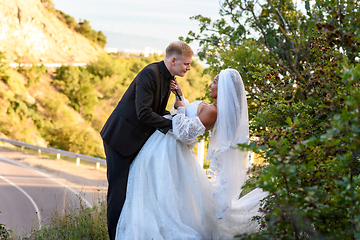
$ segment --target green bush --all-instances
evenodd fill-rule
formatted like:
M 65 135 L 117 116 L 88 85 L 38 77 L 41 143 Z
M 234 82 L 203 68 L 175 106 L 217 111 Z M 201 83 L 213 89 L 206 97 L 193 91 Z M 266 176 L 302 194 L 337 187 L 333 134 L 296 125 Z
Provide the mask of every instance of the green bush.
M 84 154 L 97 157 L 104 157 L 104 153 L 102 147 L 102 142 L 99 133 L 95 132 L 88 124 L 82 125 L 76 122 L 70 123 L 58 121 L 49 129 L 47 129 L 48 135 L 46 139 L 51 147 L 73 152 L 78 153 Z
M 54 79 L 52 83 L 54 84 L 56 88 L 66 95 L 69 99 L 72 107 L 77 111 L 84 117 L 89 120 L 92 118 L 93 110 L 96 105 L 98 101 L 98 97 L 92 82 L 97 81 L 95 76 L 91 74 L 85 69 L 81 67 L 66 66 L 62 66 L 56 70 Z
M 92 29 L 90 25 L 89 21 L 85 20 L 80 22 L 79 22 L 77 26 L 74 28 L 76 32 L 80 33 L 81 34 L 87 38 L 95 43 L 96 43 L 103 48 L 105 47 L 106 43 L 106 36 L 100 31 L 98 32 Z M 73 24 L 72 21 L 71 24 Z
M 118 58 L 114 58 L 112 55 L 108 54 L 103 54 L 99 56 L 97 61 L 90 63 L 86 68 L 90 73 L 101 78 L 107 77 L 111 77 L 114 75 L 119 75 L 123 70 L 124 72 L 124 65 L 122 60 Z
M 71 212 L 66 213 L 62 216 L 55 215 L 51 223 L 44 226 L 41 230 L 37 230 L 33 231 L 28 239 L 30 240 L 55 239 L 80 239 L 99 240 L 103 239 L 105 240 L 109 239 L 108 234 L 107 228 L 106 211 L 106 204 L 100 202 L 100 206 L 95 206 L 91 208 L 85 207 L 81 204 L 79 208 Z
M 5 240 L 11 239 L 10 238 L 11 231 L 7 229 L 5 225 L 0 223 L 0 239 Z
M 0 81 L 3 81 L 4 83 L 8 83 L 9 76 L 8 75 L 6 72 L 8 68 L 8 66 L 6 60 L 5 53 L 1 51 L 0 52 Z
M 266 164 L 256 183 L 249 183 L 251 187 L 259 186 L 270 193 L 263 208 L 265 215 L 263 219 L 259 219 L 262 223 L 263 231 L 249 236 L 250 239 L 354 239 L 360 236 L 360 214 L 359 210 L 360 194 L 359 182 L 360 164 L 359 152 L 360 140 L 360 93 L 359 89 L 360 77 L 360 64 L 350 64 L 343 55 L 338 53 L 331 48 L 325 38 L 318 37 L 315 44 L 310 44 L 310 48 L 314 55 L 322 55 L 316 63 L 309 64 L 306 71 L 314 73 L 308 82 L 301 83 L 297 82 L 298 88 L 308 90 L 306 99 L 294 101 L 287 100 L 271 91 L 258 97 L 263 102 L 253 120 L 252 129 L 253 133 L 259 137 L 259 141 L 250 145 L 250 149 L 263 155 Z M 277 80 L 269 75 L 269 79 L 271 83 Z
M 259 186 L 270 193 L 261 210 L 265 216 L 256 219 L 261 223 L 261 232 L 249 234 L 245 239 L 360 239 L 359 188 L 359 142 L 360 110 L 359 85 L 360 81 L 359 64 L 360 40 L 358 32 L 359 26 L 359 11 L 352 11 L 359 5 L 352 1 L 335 2 L 327 0 L 317 1 L 312 4 L 308 1 L 304 2 L 305 11 L 298 11 L 299 2 L 295 4 L 291 1 L 268 1 L 261 3 L 252 0 L 246 1 L 229 0 L 221 3 L 220 14 L 222 18 L 213 22 L 208 18 L 200 15 L 192 17 L 200 22 L 200 34 L 190 31 L 186 41 L 199 40 L 202 47 L 201 58 L 206 60 L 210 67 L 207 71 L 215 75 L 222 69 L 229 67 L 235 68 L 241 73 L 248 95 L 249 116 L 251 125 L 251 136 L 259 138 L 248 146 L 244 144 L 240 147 L 255 151 L 265 160 L 261 170 L 254 173 L 252 178 L 246 186 L 246 191 Z M 249 36 L 250 31 L 257 33 Z

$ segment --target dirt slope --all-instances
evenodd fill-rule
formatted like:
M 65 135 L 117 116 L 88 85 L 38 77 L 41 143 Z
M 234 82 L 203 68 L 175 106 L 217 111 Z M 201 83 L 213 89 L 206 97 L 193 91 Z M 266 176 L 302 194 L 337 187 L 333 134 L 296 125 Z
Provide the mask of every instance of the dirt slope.
M 103 50 L 95 44 L 89 41 L 83 36 L 68 28 L 66 24 L 62 23 L 56 16 L 45 8 L 39 0 L 0 0 L 0 51 L 5 51 L 10 62 L 14 62 L 18 59 L 25 63 L 60 63 L 83 62 L 88 62 L 94 60 Z

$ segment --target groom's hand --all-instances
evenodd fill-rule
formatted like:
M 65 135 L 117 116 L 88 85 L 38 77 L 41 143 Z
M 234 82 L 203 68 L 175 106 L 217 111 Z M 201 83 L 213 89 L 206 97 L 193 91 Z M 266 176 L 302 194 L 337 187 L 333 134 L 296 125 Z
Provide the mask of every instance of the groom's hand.
M 170 89 L 175 95 L 175 90 L 176 88 L 180 96 L 182 96 L 182 92 L 180 87 L 177 81 L 176 80 L 176 76 L 173 81 L 172 79 L 170 85 Z
M 185 107 L 185 105 L 183 101 L 176 101 L 174 104 L 174 108 L 177 109 L 179 107 Z

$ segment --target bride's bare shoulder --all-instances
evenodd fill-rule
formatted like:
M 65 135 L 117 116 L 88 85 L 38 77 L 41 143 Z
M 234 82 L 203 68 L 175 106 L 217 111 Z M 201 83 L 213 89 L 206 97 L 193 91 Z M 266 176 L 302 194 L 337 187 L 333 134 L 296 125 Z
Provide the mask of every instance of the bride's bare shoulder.
M 203 124 L 206 128 L 206 130 L 208 130 L 212 128 L 217 118 L 217 109 L 214 105 L 203 102 L 205 103 L 200 104 L 204 106 L 200 109 L 198 116 Z
M 198 108 L 197 115 L 201 114 L 202 111 L 209 107 L 214 107 L 214 106 L 204 101 L 201 101 L 198 106 Z
M 204 101 L 203 101 L 199 104 L 202 104 L 204 108 L 210 107 L 210 109 L 215 110 L 217 109 L 216 106 L 215 106 L 212 104 L 208 103 Z

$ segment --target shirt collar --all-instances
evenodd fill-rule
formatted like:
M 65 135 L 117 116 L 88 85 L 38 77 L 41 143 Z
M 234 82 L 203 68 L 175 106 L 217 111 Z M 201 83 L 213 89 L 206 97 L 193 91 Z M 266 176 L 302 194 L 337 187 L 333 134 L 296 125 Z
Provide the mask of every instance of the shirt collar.
M 160 64 L 163 70 L 164 74 L 165 81 L 166 80 L 172 80 L 174 79 L 174 75 L 173 77 L 167 68 L 163 60 L 162 62 L 161 60 Z

